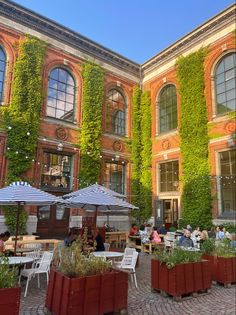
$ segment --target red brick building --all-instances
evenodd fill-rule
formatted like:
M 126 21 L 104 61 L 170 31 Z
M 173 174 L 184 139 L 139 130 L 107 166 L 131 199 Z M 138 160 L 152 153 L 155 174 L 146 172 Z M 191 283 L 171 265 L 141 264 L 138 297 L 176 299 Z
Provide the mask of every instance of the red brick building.
M 235 5 L 226 9 L 142 65 L 136 63 L 50 20 L 11 2 L 0 0 L 0 106 L 9 106 L 11 101 L 12 81 L 14 77 L 13 68 L 17 53 L 17 42 L 27 34 L 33 35 L 48 43 L 43 69 L 43 87 L 46 94 L 42 104 L 40 128 L 36 156 L 27 175 L 33 179 L 34 185 L 52 193 L 62 195 L 78 188 L 78 176 L 80 152 L 76 145 L 78 132 L 81 128 L 82 114 L 82 96 L 83 82 L 81 74 L 81 65 L 86 60 L 91 60 L 100 65 L 105 71 L 105 94 L 103 108 L 103 127 L 101 161 L 102 165 L 101 183 L 126 195 L 129 200 L 132 193 L 130 181 L 131 173 L 130 153 L 126 145 L 126 139 L 132 137 L 132 97 L 133 87 L 137 84 L 141 84 L 143 89 L 150 90 L 152 103 L 152 135 L 153 145 L 152 160 L 154 217 L 160 217 L 168 225 L 181 217 L 181 157 L 178 127 L 181 104 L 176 76 L 176 60 L 179 55 L 187 55 L 203 47 L 209 47 L 205 65 L 205 95 L 207 104 L 209 131 L 209 147 L 213 193 L 217 193 L 213 203 L 213 215 L 215 220 L 226 220 L 234 218 L 236 211 L 235 188 L 235 157 L 236 153 L 233 135 L 236 131 L 236 123 L 227 113 L 235 111 L 236 102 L 235 89 L 236 68 L 235 37 Z M 69 225 L 76 226 L 81 224 L 81 217 L 78 210 L 74 210 L 70 213 L 57 208 L 49 210 L 46 206 L 40 209 L 29 208 L 28 231 L 33 232 L 40 231 L 46 234 L 57 235 Z M 4 187 L 7 171 L 7 162 L 5 155 L 7 148 L 5 130 L 0 126 L 0 187 Z M 128 227 L 127 217 L 116 218 L 118 228 Z M 0 219 L 0 229 L 3 229 L 4 215 Z M 118 109 L 119 115 L 114 117 L 114 108 Z

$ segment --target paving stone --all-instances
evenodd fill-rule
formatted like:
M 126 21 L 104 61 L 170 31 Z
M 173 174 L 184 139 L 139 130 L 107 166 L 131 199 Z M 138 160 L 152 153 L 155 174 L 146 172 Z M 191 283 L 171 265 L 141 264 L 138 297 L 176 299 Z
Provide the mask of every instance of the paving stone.
M 141 254 L 140 256 L 139 267 L 136 269 L 138 285 L 137 290 L 132 282 L 130 282 L 129 289 L 128 312 L 129 315 L 206 315 L 236 315 L 236 286 L 234 285 L 227 289 L 214 283 L 210 294 L 202 295 L 198 295 L 197 297 L 177 302 L 170 297 L 163 297 L 157 292 L 151 292 L 150 269 L 150 256 Z M 37 289 L 37 278 L 31 280 L 26 298 L 23 297 L 24 293 L 25 283 L 23 286 L 21 301 L 21 308 L 20 315 L 51 315 L 44 306 L 46 294 L 46 277 L 41 274 L 41 288 Z

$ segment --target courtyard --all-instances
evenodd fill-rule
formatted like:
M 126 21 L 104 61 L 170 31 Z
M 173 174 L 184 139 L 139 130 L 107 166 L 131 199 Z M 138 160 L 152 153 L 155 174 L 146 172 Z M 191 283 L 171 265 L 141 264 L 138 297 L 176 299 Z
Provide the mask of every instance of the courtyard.
M 213 283 L 211 293 L 209 294 L 201 294 L 196 297 L 186 297 L 180 302 L 176 302 L 170 297 L 163 297 L 157 292 L 151 292 L 150 266 L 151 256 L 147 254 L 141 253 L 139 255 L 139 265 L 136 269 L 138 285 L 137 290 L 133 284 L 129 281 L 128 315 L 178 315 L 182 314 L 195 315 L 235 315 L 236 295 L 236 287 L 234 284 L 229 288 L 225 288 L 218 284 Z M 46 277 L 42 275 L 41 279 L 43 279 L 41 289 L 37 289 L 37 277 L 31 281 L 27 297 L 23 298 L 24 289 L 24 285 L 22 286 L 21 307 L 20 315 L 51 315 L 44 306 L 46 294 Z

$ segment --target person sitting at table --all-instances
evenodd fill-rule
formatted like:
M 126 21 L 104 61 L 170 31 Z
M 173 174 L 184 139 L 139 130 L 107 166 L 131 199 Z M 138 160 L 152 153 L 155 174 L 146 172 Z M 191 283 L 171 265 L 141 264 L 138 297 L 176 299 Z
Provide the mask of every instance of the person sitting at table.
M 142 244 L 146 244 L 150 242 L 149 235 L 147 231 L 148 230 L 146 230 L 144 225 L 141 225 L 139 231 L 140 239 L 141 237 L 141 242 Z
M 69 235 L 65 238 L 64 242 L 65 246 L 71 246 L 72 243 L 77 240 L 78 236 L 76 232 L 72 230 L 67 234 Z
M 160 233 L 158 234 L 161 234 L 166 235 L 167 233 L 167 229 L 165 228 L 165 224 L 162 224 L 162 225 L 158 232 Z
M 154 225 L 153 230 L 151 234 L 150 239 L 152 243 L 157 243 L 155 244 L 160 243 L 161 243 L 161 239 L 157 231 L 157 226 L 156 228 Z
M 100 233 L 99 229 L 97 228 L 95 232 L 95 251 L 105 251 L 105 248 L 102 236 Z
M 191 238 L 191 233 L 190 231 L 186 229 L 184 233 L 183 237 L 181 237 L 179 241 L 179 245 L 183 247 L 194 247 L 194 244 L 192 239 Z
M 208 233 L 207 230 L 203 230 L 200 234 L 199 239 L 200 249 L 205 240 L 206 240 L 210 237 L 208 237 Z
M 130 230 L 129 234 L 130 236 L 134 236 L 138 234 L 138 229 L 136 224 L 134 223 L 133 223 Z
M 4 244 L 10 237 L 10 232 L 6 231 L 6 232 L 0 234 L 0 253 L 8 254 L 9 251 L 6 251 L 5 248 L 5 244 Z

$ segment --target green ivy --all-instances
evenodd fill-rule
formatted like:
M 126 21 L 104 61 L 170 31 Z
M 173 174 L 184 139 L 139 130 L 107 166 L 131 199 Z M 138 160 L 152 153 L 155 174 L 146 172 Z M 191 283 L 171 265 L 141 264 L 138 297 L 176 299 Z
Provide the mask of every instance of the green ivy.
M 5 225 L 7 225 L 8 229 L 10 232 L 10 233 L 14 235 L 16 230 L 16 221 L 17 211 L 17 207 L 11 206 L 4 206 L 3 209 L 4 209 Z M 19 229 L 18 233 L 21 234 L 26 234 L 26 223 L 28 215 L 27 215 L 26 211 L 24 211 L 23 207 L 21 207 L 19 215 Z
M 81 159 L 80 168 L 80 187 L 82 188 L 99 181 L 99 179 L 101 168 L 100 156 L 101 152 L 102 119 L 102 108 L 104 92 L 104 73 L 100 66 L 87 61 L 83 66 L 82 77 L 83 75 L 83 99 L 82 106 L 83 110 L 82 127 L 80 138 Z
M 10 105 L 6 106 L 1 109 L 3 126 L 7 134 L 7 146 L 6 157 L 8 161 L 7 183 L 24 179 L 24 173 L 31 167 L 34 156 L 38 138 L 41 107 L 43 98 L 42 94 L 42 70 L 46 47 L 45 43 L 35 37 L 27 36 L 19 42 L 17 59 L 14 68 L 14 77 L 11 101 Z M 14 230 L 16 218 L 16 212 L 14 207 L 6 207 L 5 212 L 5 221 L 10 230 Z M 27 214 L 21 210 L 20 219 L 20 230 L 25 231 Z
M 132 179 L 131 183 L 132 197 L 132 203 L 139 207 L 139 210 L 133 211 L 132 216 L 140 223 L 141 223 L 149 219 L 152 213 L 152 187 L 151 164 L 152 143 L 151 142 L 151 101 L 149 92 L 142 93 L 140 89 L 136 86 L 133 93 L 132 129 L 131 153 L 132 169 Z
M 3 125 L 7 133 L 7 150 L 6 155 L 8 162 L 7 182 L 9 183 L 13 181 L 22 179 L 22 174 L 31 167 L 32 161 L 35 155 L 35 149 L 37 145 L 41 107 L 42 103 L 42 70 L 46 46 L 43 42 L 36 38 L 29 36 L 19 42 L 18 56 L 14 68 L 14 77 L 12 94 L 10 106 L 3 107 L 2 111 Z
M 211 190 L 210 171 L 208 151 L 208 142 L 209 142 L 207 126 L 207 115 L 206 102 L 204 94 L 204 61 L 207 50 L 201 49 L 200 50 L 185 57 L 179 57 L 178 62 L 177 76 L 179 83 L 179 90 L 181 101 L 180 126 L 180 145 L 182 157 L 183 183 L 182 206 L 182 222 L 184 225 L 189 224 L 193 226 L 200 226 L 205 229 L 211 227 L 212 223 L 211 204 Z

